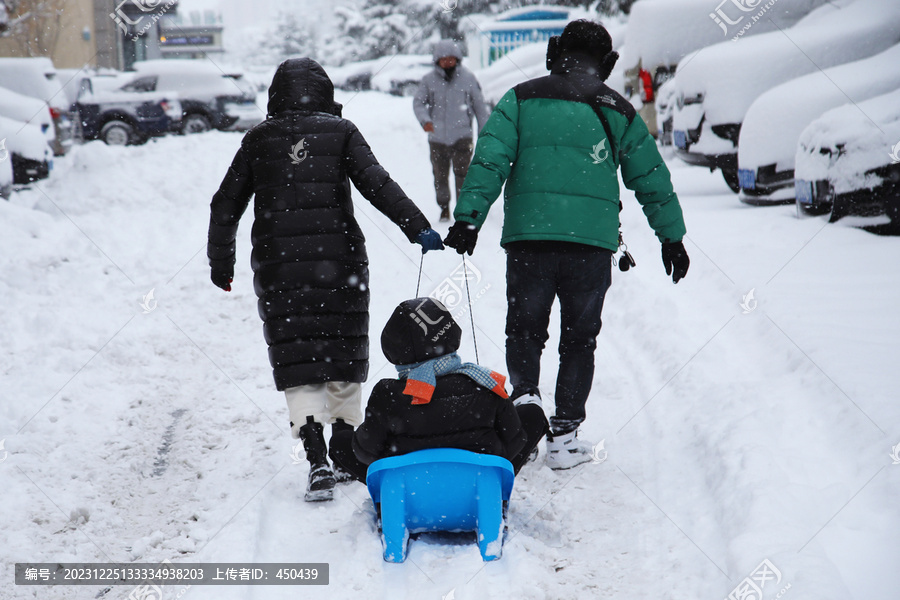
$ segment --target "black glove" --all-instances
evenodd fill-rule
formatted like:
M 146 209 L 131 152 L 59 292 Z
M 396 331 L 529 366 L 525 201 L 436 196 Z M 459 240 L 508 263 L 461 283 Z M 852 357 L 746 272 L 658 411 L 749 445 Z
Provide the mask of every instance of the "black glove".
M 456 221 L 450 228 L 448 234 L 444 240 L 444 244 L 454 249 L 460 254 L 467 253 L 471 256 L 474 250 L 477 241 L 478 231 L 475 225 L 466 222 Z
M 210 260 L 211 270 L 211 281 L 218 287 L 227 292 L 231 291 L 231 284 L 233 280 L 234 270 L 233 265 L 228 261 L 216 261 Z
M 677 284 L 686 274 L 689 267 L 690 261 L 682 241 L 662 243 L 662 260 L 665 267 L 667 275 L 672 275 L 673 282 Z

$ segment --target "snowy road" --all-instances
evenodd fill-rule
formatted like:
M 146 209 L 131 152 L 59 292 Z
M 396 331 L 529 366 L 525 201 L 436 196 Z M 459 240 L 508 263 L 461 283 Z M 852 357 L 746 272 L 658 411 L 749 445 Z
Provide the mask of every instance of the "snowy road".
M 625 189 L 624 232 L 638 266 L 625 274 L 614 269 L 583 437 L 605 444 L 609 459 L 564 473 L 529 464 L 518 477 L 511 505 L 510 537 L 499 562 L 483 565 L 476 546 L 414 541 L 405 565 L 383 564 L 366 491 L 362 485 L 344 486 L 327 507 L 301 502 L 308 467 L 293 463 L 285 402 L 272 383 L 249 271 L 249 215 L 241 227 L 234 291 L 227 295 L 210 284 L 204 253 L 209 201 L 240 142 L 240 134 L 215 132 L 186 138 L 170 137 L 129 149 L 89 143 L 59 162 L 52 178 L 0 204 L 0 388 L 0 541 L 0 598 L 126 600 L 128 587 L 13 587 L 13 562 L 162 562 L 329 562 L 328 587 L 192 587 L 181 599 L 364 598 L 548 599 L 571 598 L 722 600 L 766 558 L 781 572 L 763 590 L 766 600 L 895 600 L 900 578 L 894 566 L 900 532 L 900 467 L 889 456 L 900 440 L 900 321 L 895 310 L 900 293 L 900 241 L 813 219 L 796 219 L 793 207 L 753 208 L 739 204 L 717 175 L 669 161 L 686 216 L 691 270 L 676 287 L 664 275 L 658 244 L 632 196 Z M 425 139 L 414 120 L 409 99 L 364 93 L 339 98 L 389 171 L 431 218 L 436 218 Z M 372 289 L 372 362 L 365 394 L 378 379 L 393 376 L 376 341 L 394 305 L 414 295 L 420 254 L 390 222 L 357 196 L 358 217 L 368 239 Z M 481 277 L 472 290 L 480 362 L 504 371 L 505 263 L 497 242 L 502 218 L 499 203 L 489 217 L 471 262 Z M 460 268 L 457 254 L 427 254 L 421 290 L 429 293 Z M 543 363 L 544 398 L 552 399 L 558 331 L 553 331 Z M 461 355 L 474 360 L 471 333 L 465 334 Z

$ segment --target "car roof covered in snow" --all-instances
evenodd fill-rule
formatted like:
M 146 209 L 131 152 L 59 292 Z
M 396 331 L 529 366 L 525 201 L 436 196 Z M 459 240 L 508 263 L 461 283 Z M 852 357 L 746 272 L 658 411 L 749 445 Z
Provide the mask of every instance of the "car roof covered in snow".
M 741 25 L 757 14 L 765 5 L 759 0 L 747 0 L 742 4 L 754 7 L 745 14 L 729 3 L 722 7 L 727 16 L 740 22 L 724 31 L 711 17 L 716 9 L 715 0 L 640 0 L 631 7 L 621 61 L 624 69 L 631 69 L 640 62 L 645 69 L 659 65 L 674 65 L 691 52 L 710 45 L 726 41 L 740 30 Z M 778 0 L 744 35 L 755 35 L 791 26 L 815 8 L 824 4 L 829 0 Z

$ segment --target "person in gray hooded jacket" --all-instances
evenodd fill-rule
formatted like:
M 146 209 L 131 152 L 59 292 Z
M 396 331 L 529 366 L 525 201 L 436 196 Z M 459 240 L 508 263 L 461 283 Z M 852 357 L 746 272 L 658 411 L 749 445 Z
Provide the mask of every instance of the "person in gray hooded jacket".
M 440 221 L 448 221 L 450 217 L 450 192 L 448 180 L 451 162 L 455 178 L 457 196 L 462 187 L 472 155 L 473 146 L 472 119 L 476 118 L 479 130 L 483 127 L 489 116 L 480 85 L 472 72 L 461 65 L 462 53 L 457 43 L 451 40 L 442 40 L 435 45 L 433 52 L 435 69 L 427 74 L 420 83 L 413 103 L 415 114 L 423 129 L 428 133 L 436 199 L 441 211 Z

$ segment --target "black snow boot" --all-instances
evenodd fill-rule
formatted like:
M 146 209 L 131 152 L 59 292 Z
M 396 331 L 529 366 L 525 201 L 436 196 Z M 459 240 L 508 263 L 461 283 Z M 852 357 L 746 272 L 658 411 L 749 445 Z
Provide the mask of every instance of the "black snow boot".
M 335 435 L 348 432 L 352 435 L 354 430 L 353 426 L 348 424 L 342 419 L 337 419 L 331 426 L 332 429 L 328 447 L 332 446 Z M 345 483 L 354 480 L 354 477 L 349 473 L 341 468 L 337 463 L 333 461 L 333 472 L 336 483 Z
M 333 499 L 333 490 L 335 486 L 335 478 L 327 460 L 327 450 L 324 437 L 322 424 L 314 421 L 312 417 L 307 417 L 307 423 L 298 430 L 305 449 L 307 459 L 310 464 L 310 472 L 304 501 L 310 502 L 329 501 Z

